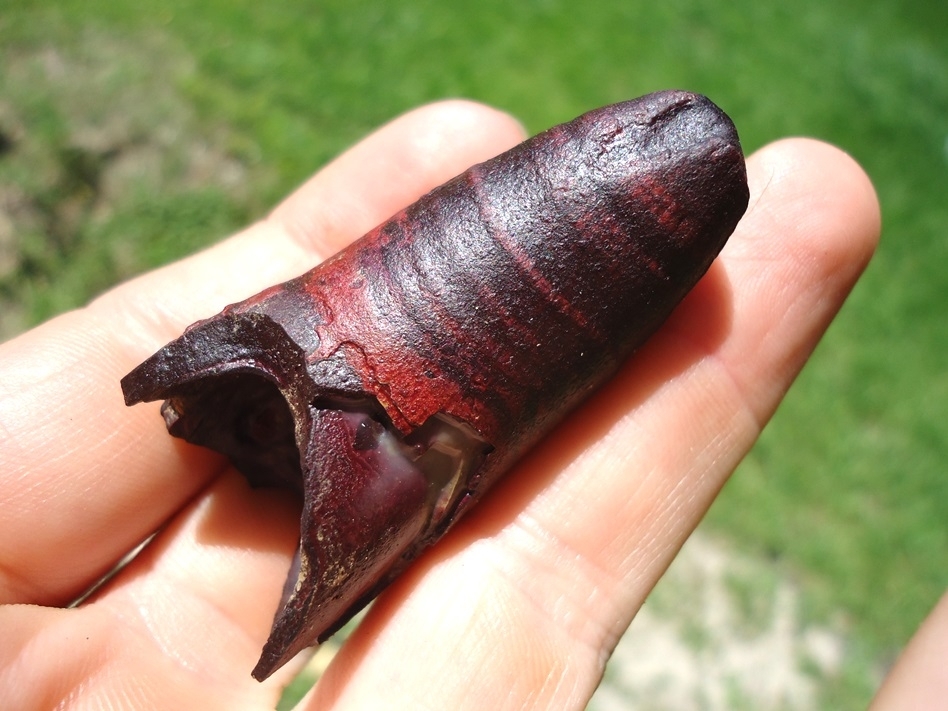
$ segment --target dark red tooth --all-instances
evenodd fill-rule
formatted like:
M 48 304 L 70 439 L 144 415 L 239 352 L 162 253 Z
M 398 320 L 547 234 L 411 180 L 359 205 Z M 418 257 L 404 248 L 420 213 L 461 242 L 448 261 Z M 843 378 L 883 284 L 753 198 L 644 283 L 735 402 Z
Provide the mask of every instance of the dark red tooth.
M 369 601 L 423 549 L 438 539 L 525 452 L 605 379 L 656 330 L 709 267 L 746 209 L 748 196 L 743 154 L 731 119 L 705 97 L 671 90 L 599 109 L 539 135 L 447 182 L 312 271 L 233 306 L 195 326 L 122 379 L 127 404 L 160 398 L 171 434 L 223 451 L 253 483 L 301 488 L 306 506 L 301 527 L 300 565 L 291 570 L 284 601 L 254 677 L 264 679 L 303 647 L 324 639 Z

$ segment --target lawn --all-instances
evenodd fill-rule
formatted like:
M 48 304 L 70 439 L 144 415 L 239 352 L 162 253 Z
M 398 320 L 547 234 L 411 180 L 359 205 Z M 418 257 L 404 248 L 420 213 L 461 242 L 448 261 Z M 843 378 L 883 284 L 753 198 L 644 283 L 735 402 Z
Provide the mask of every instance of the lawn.
M 161 1 L 147 5 L 115 0 L 7 1 L 0 11 L 0 338 L 80 303 L 119 280 L 197 249 L 254 218 L 334 155 L 389 118 L 420 103 L 449 96 L 469 97 L 502 107 L 536 131 L 594 107 L 672 85 L 706 93 L 732 114 L 748 152 L 784 134 L 812 135 L 838 144 L 857 158 L 874 179 L 883 204 L 884 234 L 878 256 L 778 414 L 709 515 L 704 529 L 800 581 L 808 616 L 844 626 L 852 655 L 874 669 L 894 655 L 948 584 L 948 370 L 943 366 L 948 345 L 948 199 L 948 49 L 944 41 L 948 4 L 925 1 L 802 0 L 792 3 L 668 0 L 664 3 L 548 0 L 454 4 L 427 0 L 258 4 L 247 0 Z M 871 685 L 855 671 L 828 685 L 824 697 L 837 708 L 865 706 Z

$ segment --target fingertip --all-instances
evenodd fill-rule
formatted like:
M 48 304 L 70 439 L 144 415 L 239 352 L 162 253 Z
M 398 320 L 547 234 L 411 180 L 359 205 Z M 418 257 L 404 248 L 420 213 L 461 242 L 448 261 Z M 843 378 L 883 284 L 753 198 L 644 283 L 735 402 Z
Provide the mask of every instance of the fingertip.
M 523 141 L 527 134 L 522 124 L 510 114 L 480 102 L 466 99 L 445 99 L 421 106 L 395 119 L 393 123 L 404 121 L 411 132 L 409 138 L 422 155 L 436 157 L 446 149 L 458 151 L 467 156 L 470 164 L 484 160 Z
M 769 144 L 748 157 L 747 163 L 751 200 L 747 211 L 721 255 L 734 298 L 731 332 L 720 351 L 728 367 L 729 377 L 740 384 L 742 396 L 761 423 L 766 422 L 864 271 L 879 241 L 880 211 L 875 189 L 865 171 L 849 154 L 831 144 L 808 138 L 787 138 Z M 753 359 L 745 356 L 752 347 L 756 351 Z
M 408 202 L 412 201 L 422 194 L 459 174 L 473 165 L 491 158 L 523 141 L 527 135 L 524 127 L 512 115 L 482 103 L 466 99 L 444 99 L 415 108 L 395 118 L 367 139 L 375 149 L 377 143 L 388 147 L 394 159 L 401 162 L 398 167 L 404 175 L 419 176 L 423 181 Z
M 797 234 L 820 242 L 815 247 L 825 255 L 827 250 L 839 249 L 838 259 L 825 261 L 852 264 L 858 274 L 863 270 L 877 247 L 881 231 L 881 211 L 878 196 L 870 177 L 854 157 L 838 147 L 817 139 L 796 137 L 782 139 L 763 147 L 748 158 L 748 176 L 751 187 L 752 201 L 748 211 L 749 216 L 762 205 L 769 213 L 770 222 L 795 225 Z M 779 191 L 780 200 L 767 200 L 768 192 Z
M 942 702 L 948 695 L 948 673 L 945 669 L 944 661 L 948 656 L 948 593 L 945 593 L 914 635 L 888 674 L 871 705 L 869 711 L 885 711 L 903 709 L 930 709 L 943 708 Z
M 430 190 L 462 172 L 472 165 L 490 158 L 522 141 L 524 137 L 523 127 L 509 114 L 474 101 L 451 99 L 424 105 L 394 118 L 338 157 L 307 181 L 274 210 L 270 217 L 308 251 L 327 257 Z

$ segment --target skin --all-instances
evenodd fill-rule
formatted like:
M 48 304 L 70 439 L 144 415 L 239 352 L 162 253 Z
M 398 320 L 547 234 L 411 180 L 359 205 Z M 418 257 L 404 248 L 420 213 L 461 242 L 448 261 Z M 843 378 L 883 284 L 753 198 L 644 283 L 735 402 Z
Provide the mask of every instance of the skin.
M 924 711 L 948 708 L 948 667 L 945 662 L 948 657 L 948 593 L 941 599 L 915 635 L 892 670 L 871 706 L 869 711 Z
M 117 384 L 120 377 L 192 322 L 317 263 L 444 179 L 521 141 L 522 129 L 510 117 L 478 104 L 446 102 L 417 109 L 380 129 L 317 174 L 261 222 L 196 256 L 121 285 L 82 310 L 65 314 L 0 347 L 0 580 L 0 706 L 15 708 L 271 708 L 296 665 L 291 664 L 262 685 L 248 676 L 268 632 L 298 532 L 296 502 L 281 492 L 252 490 L 220 457 L 167 436 L 155 403 L 127 409 Z M 716 264 L 658 334 L 597 394 L 520 464 L 457 528 L 382 595 L 302 706 L 309 708 L 582 709 L 600 680 L 608 655 L 643 601 L 766 423 L 869 260 L 879 233 L 879 207 L 869 179 L 847 155 L 820 142 L 797 138 L 769 145 L 749 158 L 750 208 Z M 943 606 L 893 677 L 938 679 L 913 674 L 948 627 Z M 159 526 L 148 549 L 77 609 L 61 609 Z

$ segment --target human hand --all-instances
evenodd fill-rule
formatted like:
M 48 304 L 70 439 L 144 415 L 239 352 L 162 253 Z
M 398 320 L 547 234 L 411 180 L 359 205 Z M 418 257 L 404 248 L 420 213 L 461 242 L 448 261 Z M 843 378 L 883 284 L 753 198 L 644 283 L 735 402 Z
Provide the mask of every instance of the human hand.
M 212 249 L 118 287 L 81 311 L 66 314 L 0 347 L 0 630 L 0 700 L 8 707 L 271 708 L 294 669 L 291 664 L 260 685 L 248 676 L 268 632 L 298 535 L 298 506 L 287 493 L 251 489 L 220 457 L 167 436 L 156 405 L 125 408 L 117 381 L 128 371 L 198 318 L 306 270 L 440 182 L 521 140 L 521 129 L 507 117 L 482 106 L 452 101 L 419 109 L 390 123 L 325 168 L 264 220 Z M 764 148 L 748 160 L 751 206 L 718 261 L 655 337 L 609 383 L 521 463 L 478 507 L 379 598 L 305 702 L 312 708 L 583 708 L 598 683 L 609 652 L 726 479 L 754 441 L 869 259 L 880 229 L 874 190 L 858 166 L 839 151 L 811 140 L 787 140 Z M 61 609 L 157 529 L 145 551 L 76 609 Z
M 948 708 L 948 615 L 948 594 L 945 594 L 916 633 L 890 672 L 870 707 L 870 711 L 935 711 Z

